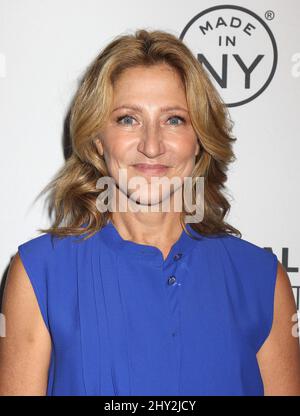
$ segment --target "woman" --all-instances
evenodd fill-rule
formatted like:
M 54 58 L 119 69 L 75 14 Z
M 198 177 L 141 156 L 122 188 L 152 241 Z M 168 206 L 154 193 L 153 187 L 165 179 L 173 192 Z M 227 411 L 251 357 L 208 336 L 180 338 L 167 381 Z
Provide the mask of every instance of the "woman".
M 75 96 L 70 112 L 71 156 L 46 190 L 51 190 L 50 211 L 54 216 L 54 224 L 44 234 L 20 245 L 10 267 L 6 285 L 2 310 L 6 318 L 6 337 L 1 340 L 0 390 L 3 395 L 300 395 L 300 363 L 299 344 L 292 317 L 297 311 L 288 277 L 276 255 L 241 238 L 240 232 L 223 220 L 230 207 L 223 193 L 228 164 L 234 160 L 232 128 L 226 109 L 204 70 L 186 46 L 174 36 L 162 31 L 138 30 L 135 34 L 117 37 L 103 50 L 88 69 Z M 188 204 L 183 191 L 186 178 L 192 178 L 192 203 Z M 154 177 L 166 180 L 167 186 L 163 189 L 152 186 Z M 115 185 L 109 192 L 100 181 L 110 177 Z M 197 178 L 204 178 L 204 193 L 196 187 Z M 197 209 L 202 203 L 205 211 L 200 219 Z M 184 202 L 179 210 L 175 209 L 174 200 Z M 162 211 L 163 202 L 169 202 L 171 209 Z M 140 187 L 128 186 L 131 181 L 139 181 Z M 172 187 L 174 177 L 180 181 Z

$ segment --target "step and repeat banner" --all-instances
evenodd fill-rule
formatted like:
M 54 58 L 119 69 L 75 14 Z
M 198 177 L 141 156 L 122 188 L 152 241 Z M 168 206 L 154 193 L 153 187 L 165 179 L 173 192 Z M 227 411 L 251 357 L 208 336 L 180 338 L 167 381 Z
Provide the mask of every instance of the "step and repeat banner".
M 19 244 L 38 235 L 37 229 L 50 225 L 43 198 L 35 202 L 38 192 L 52 179 L 65 160 L 64 135 L 66 113 L 81 76 L 87 66 L 103 47 L 117 35 L 134 32 L 138 28 L 165 30 L 181 38 L 203 64 L 228 107 L 234 124 L 234 134 L 237 138 L 234 149 L 237 160 L 229 167 L 227 187 L 231 208 L 227 221 L 240 230 L 244 239 L 274 252 L 287 270 L 299 311 L 300 263 L 299 187 L 300 173 L 299 165 L 300 143 L 299 136 L 300 102 L 300 2 L 296 0 L 258 0 L 222 2 L 190 0 L 186 1 L 154 0 L 143 2 L 136 0 L 121 1 L 71 0 L 0 0 L 0 92 L 1 182 L 1 261 L 2 281 L 5 276 L 9 263 Z

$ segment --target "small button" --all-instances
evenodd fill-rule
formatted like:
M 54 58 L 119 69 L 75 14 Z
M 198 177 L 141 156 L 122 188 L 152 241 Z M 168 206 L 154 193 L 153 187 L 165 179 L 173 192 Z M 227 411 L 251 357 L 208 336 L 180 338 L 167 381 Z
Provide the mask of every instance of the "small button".
M 168 279 L 168 283 L 169 285 L 173 285 L 176 281 L 176 277 L 174 276 L 170 276 Z
M 178 253 L 174 255 L 174 259 L 175 261 L 180 259 L 182 257 L 182 253 Z
M 176 336 L 176 332 L 172 332 L 172 336 L 175 337 Z

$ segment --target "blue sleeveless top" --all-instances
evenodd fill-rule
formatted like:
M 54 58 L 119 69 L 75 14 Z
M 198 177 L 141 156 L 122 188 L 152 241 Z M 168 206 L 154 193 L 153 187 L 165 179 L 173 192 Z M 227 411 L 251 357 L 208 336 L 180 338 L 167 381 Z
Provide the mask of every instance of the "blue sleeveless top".
M 52 238 L 50 234 L 43 234 L 18 246 L 19 253 L 36 295 L 43 318 L 52 338 L 52 348 L 48 379 L 47 395 L 263 395 L 264 391 L 256 354 L 271 330 L 273 315 L 273 306 L 277 267 L 277 257 L 272 252 L 235 236 L 228 235 L 208 237 L 198 234 L 187 223 L 187 229 L 199 239 L 191 238 L 184 230 L 165 260 L 157 247 L 136 243 L 122 238 L 113 224 L 109 222 L 93 236 L 84 241 L 77 236 L 69 236 L 62 239 Z

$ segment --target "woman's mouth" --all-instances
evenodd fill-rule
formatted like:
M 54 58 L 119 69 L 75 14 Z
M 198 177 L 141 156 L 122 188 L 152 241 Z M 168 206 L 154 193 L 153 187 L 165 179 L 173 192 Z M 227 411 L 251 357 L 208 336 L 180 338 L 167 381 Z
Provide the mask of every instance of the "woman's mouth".
M 164 165 L 156 164 L 136 164 L 132 166 L 138 171 L 142 173 L 147 174 L 154 175 L 152 174 L 160 175 L 164 173 L 168 170 L 168 166 Z

